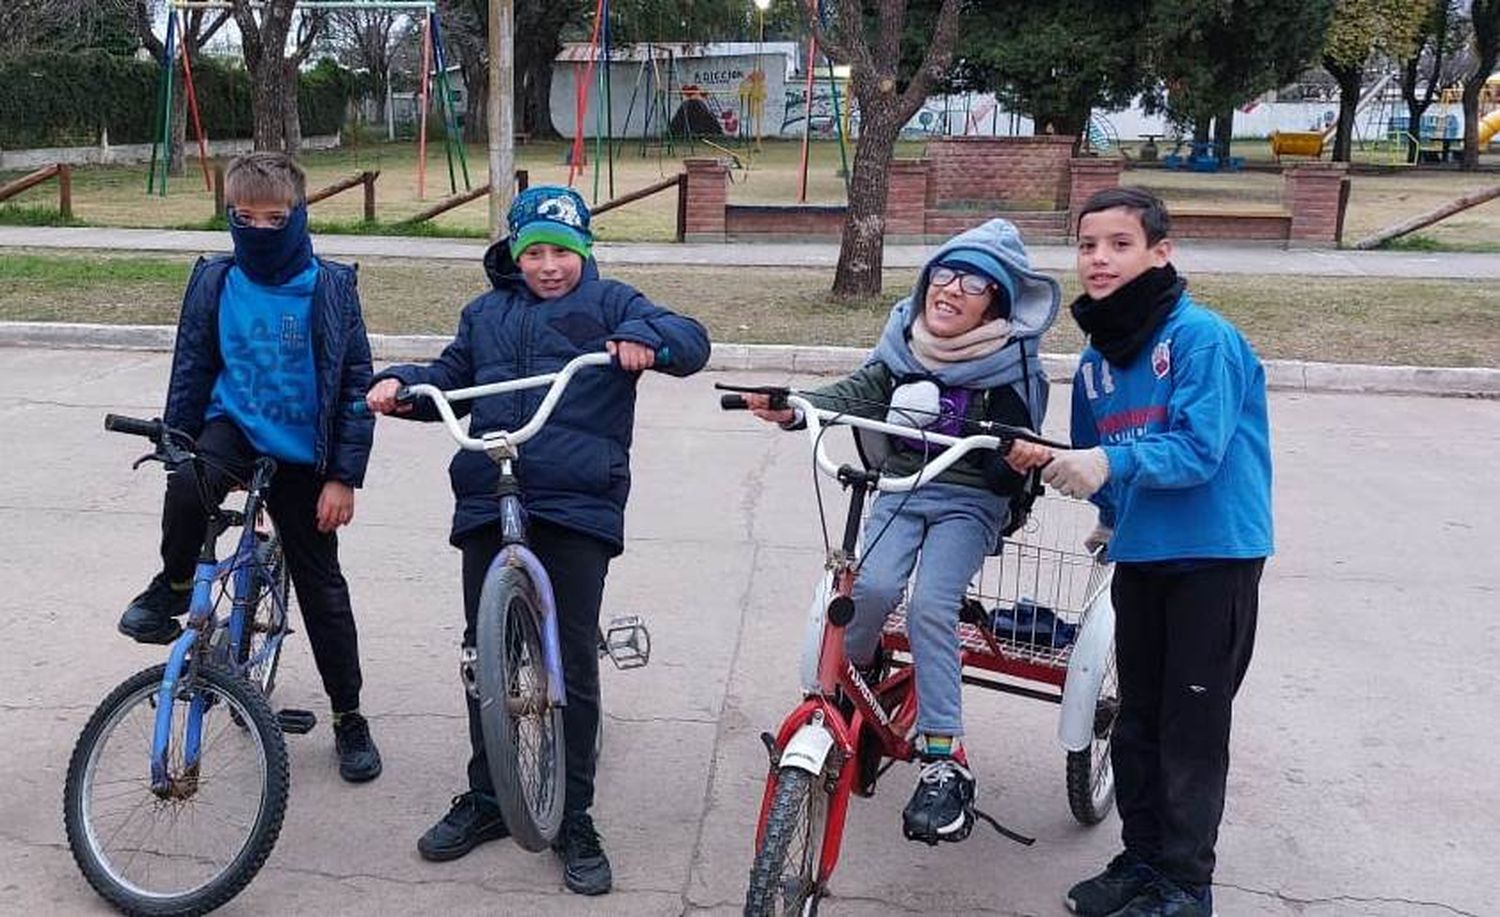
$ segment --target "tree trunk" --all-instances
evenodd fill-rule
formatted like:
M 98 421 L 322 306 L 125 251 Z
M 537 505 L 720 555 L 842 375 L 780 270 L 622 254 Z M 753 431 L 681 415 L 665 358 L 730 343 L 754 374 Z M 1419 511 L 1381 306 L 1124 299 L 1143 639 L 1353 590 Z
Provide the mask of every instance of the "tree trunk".
M 1204 143 L 1209 141 L 1211 134 L 1212 117 L 1208 115 L 1195 117 L 1193 125 L 1193 141 L 1196 143 Z
M 1407 151 L 1406 160 L 1408 164 L 1414 164 L 1418 161 L 1420 149 L 1419 145 L 1421 125 L 1421 120 L 1430 103 L 1420 100 L 1413 94 L 1406 98 L 1408 122 L 1408 128 L 1406 142 Z
M 550 90 L 553 72 L 552 58 L 537 54 L 529 61 L 525 73 L 521 75 L 522 83 L 519 88 L 521 118 L 519 124 L 535 139 L 551 139 L 558 136 L 553 126 L 550 111 Z M 649 106 L 650 99 L 640 98 L 637 103 L 638 107 Z
M 488 137 L 487 116 L 489 89 L 488 73 L 486 69 L 476 68 L 475 76 L 471 81 L 468 69 L 464 67 L 463 74 L 467 86 L 462 134 L 464 140 L 473 143 L 485 143 Z
M 302 137 L 299 100 L 299 85 L 300 69 L 295 63 L 287 62 L 285 80 L 284 112 L 285 126 L 284 131 L 286 152 L 294 156 L 298 155 L 302 148 Z
M 901 125 L 896 99 L 888 99 L 877 105 L 861 105 L 861 120 L 850 184 L 847 214 L 842 233 L 841 249 L 832 291 L 835 297 L 846 300 L 861 300 L 877 296 L 882 288 L 884 227 L 889 186 L 887 166 L 891 160 Z
M 1466 171 L 1477 168 L 1479 155 L 1478 130 L 1480 117 L 1479 110 L 1479 96 L 1484 86 L 1485 76 L 1490 70 L 1484 69 L 1465 80 L 1462 95 L 1462 108 L 1464 119 L 1464 129 L 1461 168 Z
M 1340 89 L 1339 112 L 1331 158 L 1334 162 L 1349 162 L 1352 150 L 1352 139 L 1362 82 L 1363 65 L 1350 66 L 1333 63 L 1325 59 L 1324 66 L 1334 78 Z
M 252 69 L 253 146 L 256 151 L 284 151 L 286 147 L 285 86 L 280 60 L 271 60 L 268 65 Z
M 172 120 L 169 148 L 169 174 L 175 177 L 185 175 L 185 145 L 188 134 L 188 121 L 191 117 L 186 100 L 186 82 L 179 67 L 174 73 Z
M 1223 160 L 1227 160 L 1230 154 L 1233 134 L 1233 125 L 1235 113 L 1235 108 L 1232 104 L 1215 117 L 1213 136 L 1216 154 Z

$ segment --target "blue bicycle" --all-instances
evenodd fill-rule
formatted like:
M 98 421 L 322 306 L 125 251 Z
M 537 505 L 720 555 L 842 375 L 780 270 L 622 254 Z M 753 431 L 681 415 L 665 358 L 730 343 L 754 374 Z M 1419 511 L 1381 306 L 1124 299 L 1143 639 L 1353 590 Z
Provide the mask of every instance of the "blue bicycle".
M 584 367 L 609 365 L 614 358 L 603 352 L 577 356 L 556 372 L 449 391 L 425 384 L 403 387 L 396 397 L 404 404 L 420 397 L 430 399 L 455 442 L 463 449 L 483 452 L 497 465 L 503 547 L 486 574 L 477 616 L 476 646 L 461 658 L 460 673 L 467 691 L 478 700 L 485 747 L 497 800 L 514 841 L 529 851 L 545 850 L 557 836 L 563 814 L 565 770 L 563 711 L 565 692 L 556 606 L 551 582 L 544 567 L 527 545 L 523 500 L 513 466 L 521 445 L 534 436 L 547 421 L 573 376 Z M 493 431 L 471 438 L 461 426 L 450 403 L 542 386 L 549 388 L 531 419 L 516 431 Z M 637 616 L 615 618 L 600 634 L 599 651 L 621 668 L 641 667 L 649 661 L 650 637 L 646 627 Z M 671 359 L 665 348 L 656 356 L 660 366 Z
M 306 732 L 315 722 L 310 711 L 273 712 L 268 701 L 288 626 L 291 592 L 279 540 L 263 514 L 263 494 L 276 470 L 273 458 L 256 459 L 246 480 L 231 476 L 247 493 L 242 510 L 221 507 L 204 486 L 206 460 L 197 454 L 193 438 L 158 421 L 106 415 L 105 429 L 150 439 L 157 448 L 136 462 L 159 461 L 170 469 L 186 466 L 193 469 L 208 518 L 184 631 L 172 644 L 167 661 L 134 674 L 111 692 L 92 714 L 71 755 L 64 792 L 65 828 L 71 852 L 87 880 L 100 895 L 125 913 L 148 915 L 202 914 L 226 903 L 256 876 L 279 836 L 289 791 L 288 757 L 283 732 Z M 241 529 L 232 554 L 217 560 L 216 541 L 232 527 Z

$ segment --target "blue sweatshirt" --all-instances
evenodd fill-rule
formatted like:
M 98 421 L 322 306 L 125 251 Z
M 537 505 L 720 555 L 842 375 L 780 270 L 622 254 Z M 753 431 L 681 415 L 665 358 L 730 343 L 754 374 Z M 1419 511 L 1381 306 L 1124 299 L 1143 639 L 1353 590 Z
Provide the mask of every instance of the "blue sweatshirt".
M 1271 469 L 1264 370 L 1250 346 L 1233 325 L 1184 294 L 1149 341 L 1126 367 L 1111 366 L 1094 347 L 1084 349 L 1072 389 L 1072 440 L 1077 449 L 1102 445 L 1110 466 L 1110 479 L 1093 500 L 1100 508 L 1100 521 L 1115 530 L 1108 552 L 1114 562 L 1261 558 L 1272 554 Z
M 318 392 L 310 320 L 318 267 L 316 262 L 281 287 L 266 287 L 252 282 L 237 266 L 228 270 L 220 297 L 218 331 L 223 367 L 214 385 L 206 419 L 225 415 L 240 428 L 257 451 L 288 463 L 311 465 L 316 463 Z

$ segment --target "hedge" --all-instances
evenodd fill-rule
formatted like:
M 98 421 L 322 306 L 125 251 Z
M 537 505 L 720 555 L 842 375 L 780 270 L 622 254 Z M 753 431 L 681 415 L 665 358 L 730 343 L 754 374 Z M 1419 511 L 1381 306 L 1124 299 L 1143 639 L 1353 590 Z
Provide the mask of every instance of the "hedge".
M 107 128 L 111 143 L 150 143 L 155 132 L 159 68 L 156 63 L 95 52 L 67 53 L 31 53 L 0 60 L 0 146 L 8 149 L 98 144 L 101 129 Z M 204 58 L 193 62 L 194 82 L 204 129 L 210 139 L 237 139 L 253 136 L 250 78 L 245 69 Z M 304 136 L 338 133 L 342 127 L 353 82 L 349 74 L 329 60 L 300 75 L 299 105 Z

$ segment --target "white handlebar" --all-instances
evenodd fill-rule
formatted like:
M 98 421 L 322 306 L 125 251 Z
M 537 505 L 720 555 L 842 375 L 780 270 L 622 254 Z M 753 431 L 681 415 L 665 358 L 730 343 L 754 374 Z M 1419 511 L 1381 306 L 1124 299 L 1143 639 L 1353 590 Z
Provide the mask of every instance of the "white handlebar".
M 915 473 L 900 477 L 881 477 L 877 484 L 878 490 L 885 492 L 903 492 L 913 490 L 930 482 L 971 452 L 982 449 L 1000 449 L 1001 439 L 992 435 L 977 435 L 960 438 L 816 407 L 812 402 L 801 396 L 791 395 L 787 399 L 788 405 L 798 410 L 805 419 L 818 468 L 827 475 L 837 477 L 840 465 L 828 456 L 820 437 L 821 429 L 825 422 L 857 427 L 896 436 L 911 438 L 947 448 Z
M 432 401 L 449 433 L 461 448 L 470 451 L 483 451 L 500 444 L 518 446 L 533 437 L 547 421 L 575 373 L 583 367 L 610 365 L 615 358 L 608 352 L 582 354 L 570 361 L 557 372 L 446 391 L 429 384 L 417 384 L 406 387 L 406 393 L 414 397 L 425 397 Z M 490 395 L 545 386 L 550 387 L 535 413 L 525 425 L 514 431 L 490 431 L 477 438 L 469 436 L 460 424 L 451 406 L 452 402 L 472 400 Z

